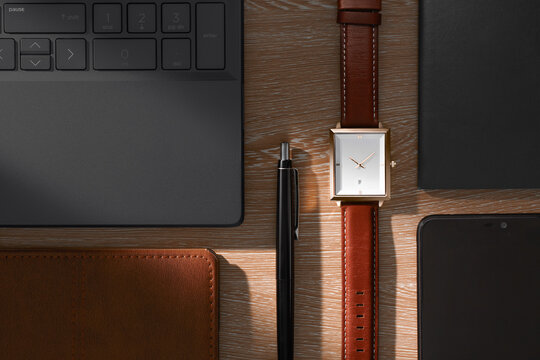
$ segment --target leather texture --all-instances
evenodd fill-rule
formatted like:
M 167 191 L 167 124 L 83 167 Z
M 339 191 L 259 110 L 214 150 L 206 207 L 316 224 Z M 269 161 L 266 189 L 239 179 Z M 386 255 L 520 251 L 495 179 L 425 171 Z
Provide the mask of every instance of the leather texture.
M 363 12 L 357 12 L 343 11 L 338 13 L 338 23 L 344 24 L 367 25 L 380 25 L 381 21 L 381 16 L 379 13 Z
M 341 53 L 341 105 L 342 111 L 341 126 L 345 128 L 359 128 L 378 127 L 378 26 L 382 20 L 378 12 L 380 8 L 380 1 L 356 0 L 341 0 L 338 5 L 338 21 L 341 25 L 341 39 L 340 43 Z
M 1 357 L 7 359 L 82 359 L 86 360 L 121 359 L 218 359 L 218 263 L 215 254 L 208 250 L 54 250 L 50 251 L 12 250 L 0 251 L 0 339 Z
M 378 203 L 367 203 L 351 204 L 342 204 L 342 287 L 343 291 L 342 318 L 342 358 L 350 360 L 377 360 L 378 321 Z M 378 127 L 378 26 L 381 22 L 381 16 L 378 12 L 381 8 L 381 0 L 338 0 L 338 21 L 341 25 L 341 86 L 342 109 L 341 128 L 367 128 Z
M 338 0 L 338 10 L 381 10 L 381 0 Z
M 352 204 L 342 204 L 342 275 L 343 283 L 342 326 L 343 330 L 342 359 L 360 360 L 377 359 L 378 321 L 378 204 L 372 203 Z

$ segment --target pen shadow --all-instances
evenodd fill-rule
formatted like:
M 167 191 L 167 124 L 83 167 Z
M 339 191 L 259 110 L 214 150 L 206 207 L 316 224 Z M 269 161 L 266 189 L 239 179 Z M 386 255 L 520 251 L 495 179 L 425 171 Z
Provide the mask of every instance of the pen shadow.
M 308 152 L 298 149 L 293 149 L 294 166 L 298 168 L 299 172 L 300 204 L 300 235 L 295 247 L 295 358 L 323 359 L 321 350 L 323 337 L 322 316 L 322 258 L 319 199 L 319 187 L 315 173 L 311 169 L 311 158 Z
M 379 263 L 378 267 L 379 275 L 379 297 L 378 309 L 375 310 L 379 312 L 379 336 L 378 353 L 380 359 L 396 359 L 396 337 L 397 329 L 396 327 L 398 282 L 397 275 L 397 266 L 396 239 L 394 239 L 391 222 L 391 214 L 382 215 L 388 210 L 383 207 L 379 214 Z

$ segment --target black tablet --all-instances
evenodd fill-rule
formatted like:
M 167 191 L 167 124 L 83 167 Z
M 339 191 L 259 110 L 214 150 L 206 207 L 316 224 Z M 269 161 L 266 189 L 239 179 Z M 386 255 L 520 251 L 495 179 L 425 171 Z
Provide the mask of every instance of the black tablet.
M 431 216 L 422 220 L 418 228 L 418 318 L 419 360 L 487 359 L 491 360 L 526 359 L 540 359 L 539 339 L 540 335 L 540 214 L 534 215 L 465 215 Z

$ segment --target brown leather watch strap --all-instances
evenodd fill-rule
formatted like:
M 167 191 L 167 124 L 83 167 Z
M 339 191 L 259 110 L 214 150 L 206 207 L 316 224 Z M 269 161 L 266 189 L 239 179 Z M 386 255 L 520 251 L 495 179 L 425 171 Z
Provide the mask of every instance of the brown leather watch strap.
M 343 11 L 338 13 L 338 22 L 342 24 L 368 25 L 379 25 L 381 21 L 381 16 L 379 13 L 361 12 L 357 12 Z
M 345 128 L 355 128 L 378 127 L 378 114 L 377 110 L 378 92 L 378 26 L 381 22 L 381 18 L 378 12 L 381 8 L 381 0 L 338 0 L 338 21 L 341 25 L 341 75 L 342 111 L 341 126 Z
M 381 10 L 381 0 L 338 0 L 338 10 Z
M 363 203 L 361 204 L 342 204 L 342 253 L 343 285 L 342 324 L 343 330 L 342 359 L 362 360 L 377 359 L 378 303 L 378 203 Z
M 342 204 L 342 251 L 343 287 L 342 322 L 343 332 L 342 359 L 353 360 L 377 360 L 378 306 L 378 203 Z M 342 110 L 341 127 L 346 128 L 363 128 L 378 127 L 378 26 L 381 22 L 381 0 L 338 0 L 338 21 L 341 25 L 341 80 Z

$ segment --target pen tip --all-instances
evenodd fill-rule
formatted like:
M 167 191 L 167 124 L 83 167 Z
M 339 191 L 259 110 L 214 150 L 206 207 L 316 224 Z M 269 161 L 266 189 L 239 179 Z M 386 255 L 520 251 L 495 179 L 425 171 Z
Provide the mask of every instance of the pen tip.
M 281 160 L 288 160 L 290 159 L 289 148 L 289 143 L 287 142 L 282 142 L 281 145 Z

